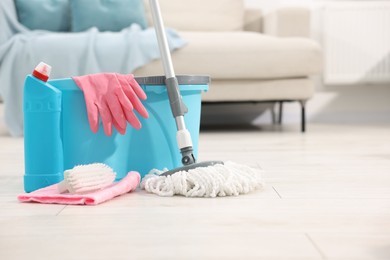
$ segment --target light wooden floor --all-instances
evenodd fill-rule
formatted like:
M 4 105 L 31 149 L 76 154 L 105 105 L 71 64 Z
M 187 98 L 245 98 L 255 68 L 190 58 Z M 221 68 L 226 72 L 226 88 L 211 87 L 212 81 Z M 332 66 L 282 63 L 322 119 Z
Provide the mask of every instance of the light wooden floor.
M 332 259 L 336 260 L 390 259 L 390 126 L 371 126 L 309 125 L 307 134 L 299 134 L 298 127 L 268 130 L 238 129 L 231 131 L 203 131 L 200 137 L 200 160 L 223 159 L 262 167 L 266 170 L 265 178 L 267 185 L 265 189 L 245 196 L 211 199 L 193 199 L 180 197 L 164 198 L 138 191 L 115 199 L 99 206 L 76 206 L 25 204 L 16 202 L 16 195 L 22 191 L 23 163 L 23 140 L 4 137 L 4 128 L 0 134 L 0 259 L 212 259 Z

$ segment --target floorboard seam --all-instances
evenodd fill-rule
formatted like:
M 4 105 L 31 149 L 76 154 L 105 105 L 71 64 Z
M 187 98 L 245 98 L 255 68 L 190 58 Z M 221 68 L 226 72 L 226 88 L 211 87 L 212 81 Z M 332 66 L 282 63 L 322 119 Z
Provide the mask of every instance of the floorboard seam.
M 272 186 L 273 190 L 276 192 L 280 199 L 282 199 L 282 197 L 279 192 L 278 192 L 274 186 Z
M 316 250 L 321 256 L 322 259 L 324 260 L 329 259 L 326 256 L 319 247 L 310 236 L 308 233 L 305 233 L 305 235 L 306 237 Z
M 63 210 L 68 206 L 66 205 L 54 216 L 59 216 Z

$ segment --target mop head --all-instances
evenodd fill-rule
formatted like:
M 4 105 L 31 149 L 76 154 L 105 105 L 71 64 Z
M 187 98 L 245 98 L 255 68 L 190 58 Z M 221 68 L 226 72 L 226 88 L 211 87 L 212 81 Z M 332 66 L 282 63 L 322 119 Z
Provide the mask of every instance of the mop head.
M 263 187 L 264 183 L 261 176 L 262 169 L 254 168 L 228 161 L 223 164 L 218 164 L 206 167 L 200 167 L 187 171 L 180 171 L 168 176 L 160 176 L 164 171 L 153 169 L 143 179 L 141 183 L 141 188 L 146 190 L 147 192 L 154 193 L 160 196 L 167 196 L 182 195 L 188 197 L 212 197 L 237 196 L 241 194 L 245 194 Z

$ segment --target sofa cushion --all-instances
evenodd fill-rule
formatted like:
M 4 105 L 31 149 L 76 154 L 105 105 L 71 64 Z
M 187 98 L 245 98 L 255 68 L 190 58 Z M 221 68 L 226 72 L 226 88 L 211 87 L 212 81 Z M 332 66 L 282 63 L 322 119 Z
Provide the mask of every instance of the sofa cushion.
M 212 80 L 209 90 L 205 93 L 202 94 L 202 101 L 207 101 L 211 102 L 218 101 L 230 101 L 234 102 L 241 101 L 252 101 L 297 100 L 306 100 L 311 98 L 314 93 L 314 82 L 310 78 L 304 77 L 297 77 L 297 78 L 262 80 Z
M 299 38 L 279 38 L 265 35 L 253 32 L 180 32 L 180 35 L 189 43 L 184 47 L 173 54 L 173 65 L 177 74 L 208 74 L 214 79 L 267 79 L 280 78 L 303 77 L 320 73 L 322 63 L 321 56 L 321 51 L 319 45 L 314 40 Z M 162 74 L 161 64 L 157 61 L 147 65 L 136 73 Z
M 72 21 L 71 23 L 72 31 L 77 32 L 86 30 L 92 27 L 97 27 L 99 31 L 119 31 L 134 23 L 139 24 L 144 30 L 147 26 L 147 23 L 145 13 L 143 0 L 102 0 L 98 1 L 84 0 L 70 0 L 71 11 L 72 15 Z
M 32 30 L 36 29 L 54 31 L 70 31 L 70 15 L 69 0 L 37 0 L 33 1 L 29 0 L 15 0 L 15 6 L 17 11 L 18 17 L 19 22 L 28 28 Z
M 244 21 L 244 0 L 163 0 L 159 0 L 161 11 L 165 26 L 174 28 L 179 30 L 194 31 L 223 31 L 242 30 Z M 149 3 L 149 0 L 144 0 L 149 24 L 152 24 L 152 20 Z

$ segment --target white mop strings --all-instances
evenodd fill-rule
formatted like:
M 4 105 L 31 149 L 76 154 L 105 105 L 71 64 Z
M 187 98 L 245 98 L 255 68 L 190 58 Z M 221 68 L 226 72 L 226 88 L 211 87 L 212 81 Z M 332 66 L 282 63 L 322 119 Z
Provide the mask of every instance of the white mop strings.
M 245 194 L 263 187 L 264 183 L 261 176 L 262 170 L 258 168 L 254 168 L 229 161 L 223 164 L 219 164 L 207 167 L 200 167 L 192 169 L 187 172 L 181 171 L 169 176 L 158 176 L 165 171 L 153 169 L 143 179 L 141 183 L 141 188 L 146 190 L 147 192 L 154 193 L 160 196 L 165 196 L 182 195 L 188 197 L 206 197 L 229 196 L 237 196 L 240 194 Z

